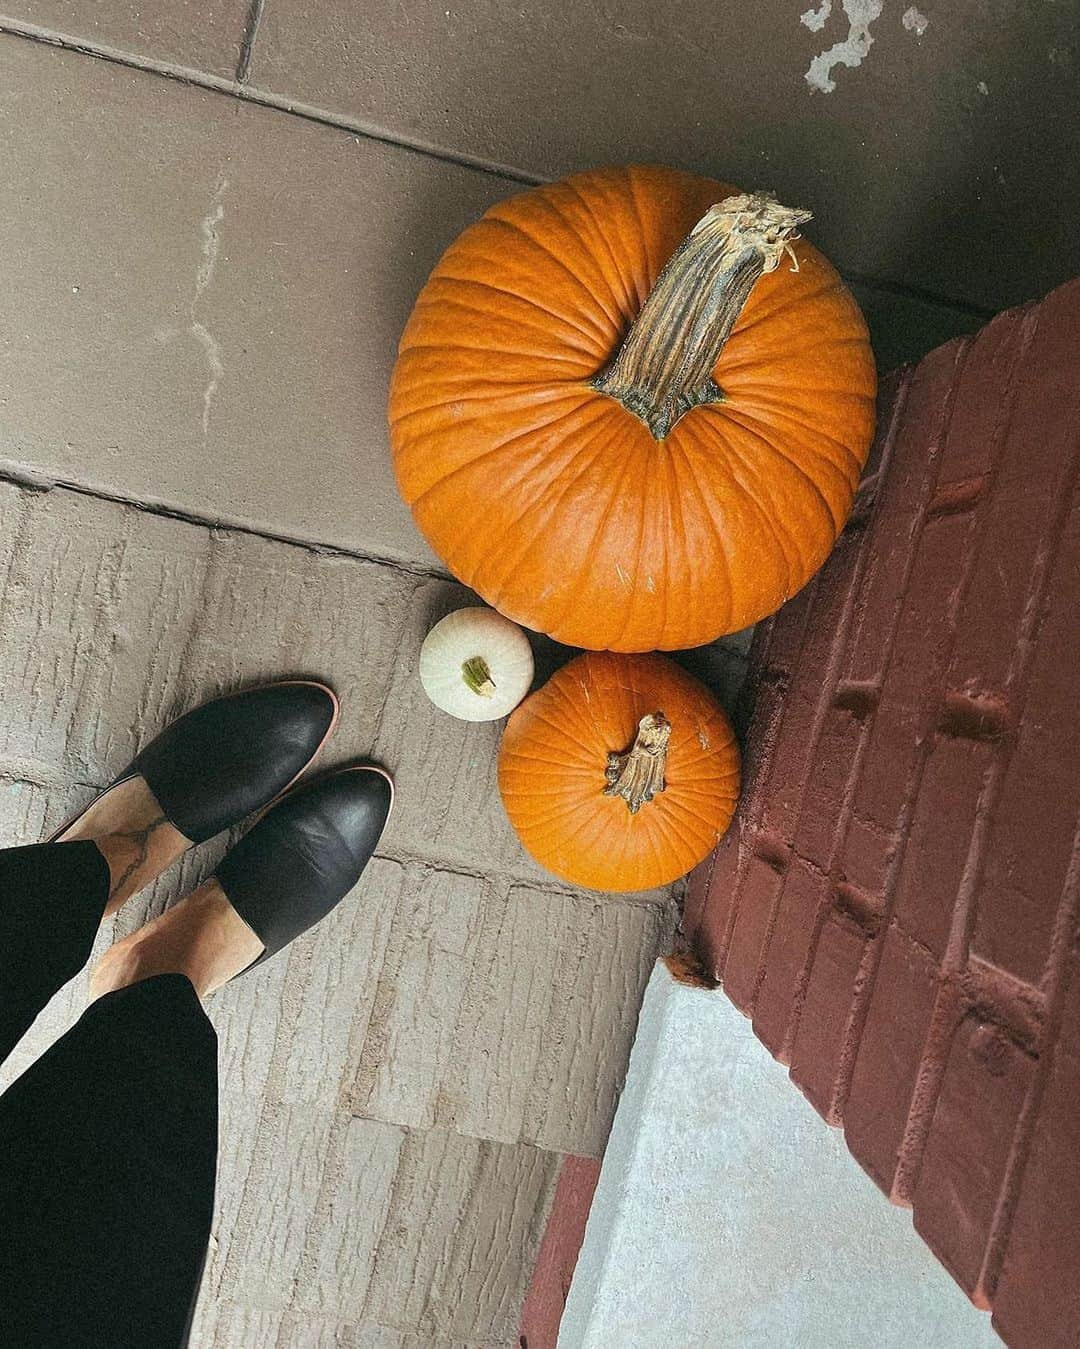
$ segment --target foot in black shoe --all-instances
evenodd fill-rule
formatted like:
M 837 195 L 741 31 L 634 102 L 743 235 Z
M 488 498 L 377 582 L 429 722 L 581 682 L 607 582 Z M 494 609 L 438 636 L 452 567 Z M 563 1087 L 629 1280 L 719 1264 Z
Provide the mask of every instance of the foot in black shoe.
M 338 714 L 337 698 L 327 686 L 311 681 L 291 681 L 259 687 L 210 701 L 173 722 L 144 749 L 110 787 L 53 836 L 53 841 L 92 839 L 107 858 L 112 876 L 107 914 L 115 911 L 126 898 L 149 883 L 193 844 L 211 837 L 271 803 L 309 767 L 335 726 Z
M 281 949 L 331 911 L 357 883 L 378 842 L 393 802 L 393 782 L 383 770 L 367 766 L 337 771 L 290 793 L 272 809 L 226 854 L 214 878 L 129 937 L 113 946 L 96 968 L 91 983 L 91 998 L 156 974 L 175 972 L 186 974 L 202 997 Z

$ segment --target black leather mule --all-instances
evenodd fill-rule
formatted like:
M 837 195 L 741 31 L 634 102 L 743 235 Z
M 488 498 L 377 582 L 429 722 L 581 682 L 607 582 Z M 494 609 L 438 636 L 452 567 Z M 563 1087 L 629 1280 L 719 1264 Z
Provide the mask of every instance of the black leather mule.
M 61 826 L 51 838 L 60 839 L 109 792 L 141 775 L 171 825 L 191 843 L 201 843 L 268 805 L 289 788 L 314 760 L 336 724 L 339 709 L 335 694 L 327 687 L 314 681 L 287 681 L 253 688 L 207 702 L 175 720 L 141 751 L 113 783 L 73 819 Z
M 224 857 L 214 876 L 229 901 L 263 944 L 264 952 L 252 965 L 259 965 L 325 916 L 353 889 L 375 849 L 393 804 L 393 780 L 380 768 L 366 766 L 337 770 L 288 794 L 262 817 Z

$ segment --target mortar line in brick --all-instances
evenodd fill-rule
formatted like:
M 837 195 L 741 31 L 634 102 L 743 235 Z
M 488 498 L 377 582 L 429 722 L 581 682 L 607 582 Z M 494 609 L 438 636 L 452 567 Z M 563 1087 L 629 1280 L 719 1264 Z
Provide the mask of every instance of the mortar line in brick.
M 236 83 L 241 86 L 246 83 L 249 75 L 255 44 L 265 5 L 265 0 L 251 0 L 245 22 L 245 28 L 240 47 L 235 77 Z
M 849 621 L 859 601 L 872 547 L 874 524 L 882 503 L 881 487 L 889 470 L 910 390 L 913 371 L 909 369 L 901 379 L 879 467 L 875 475 L 879 486 L 870 518 L 866 522 L 862 548 L 857 562 L 859 573 L 853 580 L 845 608 L 845 621 Z M 872 731 L 873 708 L 861 720 L 858 744 L 846 783 L 828 860 L 828 875 L 835 879 L 842 844 L 853 814 L 853 805 Z M 826 891 L 817 912 L 806 959 L 796 982 L 791 1015 L 782 1050 L 788 1058 L 792 1056 L 821 934 L 834 907 L 830 891 Z M 842 1117 L 866 1012 L 856 1019 L 858 998 L 854 995 L 852 1010 L 839 1060 L 843 1070 L 837 1080 L 838 1090 L 833 1103 L 835 1112 Z M 866 965 L 876 943 L 872 939 L 860 970 L 863 976 L 858 988 L 866 992 L 867 1005 L 876 972 L 876 962 Z M 887 921 L 882 920 L 877 944 L 879 948 L 884 939 Z M 837 675 L 829 701 L 834 699 L 842 663 L 838 660 Z M 951 415 L 951 401 L 942 421 L 942 435 Z M 933 486 L 926 485 L 926 501 L 931 499 Z M 798 835 L 798 816 L 793 834 Z M 899 624 L 900 608 L 895 619 Z
M 1078 819 L 1069 866 L 1056 913 L 1049 954 L 1041 985 L 1046 1010 L 1035 1071 L 1017 1123 L 979 1280 L 991 1299 L 995 1290 L 1022 1181 L 1022 1176 L 1050 1069 L 1057 1036 L 1067 982 L 1066 969 L 1077 919 L 1077 893 L 1080 888 L 1080 823 Z M 1036 648 L 1032 635 L 1040 622 L 1049 583 L 1080 476 L 1080 440 L 1075 448 L 1048 541 L 1032 568 L 1031 585 L 1023 613 L 1014 666 L 1010 666 L 1008 681 L 1013 697 L 1017 722 L 1022 722 L 1027 686 Z M 981 835 L 973 839 L 961 885 L 968 881 L 964 906 L 957 905 L 945 959 L 966 965 L 977 908 L 978 887 L 994 812 L 1017 742 L 1002 744 L 984 784 L 985 810 Z M 1035 333 L 1033 320 L 1024 352 Z
M 907 368 L 899 374 L 879 462 L 871 479 L 876 485 L 873 509 L 860 529 L 861 543 L 855 561 L 855 569 L 830 651 L 828 673 L 823 685 L 823 693 L 815 709 L 810 739 L 816 745 L 825 718 L 836 694 L 845 646 L 866 567 L 873 520 L 878 508 L 877 492 L 891 460 L 911 382 L 912 368 Z M 831 908 L 830 896 L 827 890 L 815 918 L 806 960 L 796 980 L 790 1018 L 779 1053 L 781 1060 L 790 1061 L 819 938 Z M 767 925 L 749 1007 L 751 1017 L 768 968 L 769 954 L 787 882 L 786 871 Z M 845 805 L 842 805 L 830 860 L 832 865 L 858 778 L 858 768 L 867 739 L 867 727 L 864 719 L 855 764 L 845 788 Z M 736 902 L 732 907 L 722 949 L 725 955 L 734 929 L 738 906 Z M 797 838 L 808 783 L 803 781 L 792 836 Z M 803 648 L 813 616 L 813 604 L 805 618 L 799 642 L 799 654 Z M 770 626 L 769 640 L 761 654 L 761 660 L 767 666 L 775 616 Z M 768 780 L 766 776 L 765 789 L 756 793 L 760 809 L 767 795 Z M 771 746 L 769 758 L 763 766 L 767 775 L 772 775 Z M 747 858 L 756 851 L 753 838 L 746 849 Z M 818 872 L 816 865 L 801 857 L 800 861 Z M 745 860 L 740 859 L 739 881 L 745 870 Z M 782 723 L 782 714 L 774 731 L 779 734 Z M 756 835 L 760 821 L 754 821 L 751 826 Z M 798 654 L 793 664 L 796 669 L 800 660 Z
M 394 135 L 372 123 L 331 113 L 316 107 L 194 68 L 131 53 L 85 39 L 78 39 L 57 30 L 4 17 L 0 22 L 0 35 L 7 36 L 61 49 L 77 55 L 89 57 L 237 99 L 370 140 L 390 145 L 437 160 L 530 186 L 545 180 L 524 170 L 461 151 L 452 151 L 419 137 Z
M 1063 1009 L 1069 983 L 1069 957 L 1076 937 L 1078 913 L 1080 909 L 1080 820 L 1078 816 L 1070 860 L 1055 921 L 1045 992 L 1047 1010 L 1031 1082 L 1018 1118 L 980 1274 L 980 1283 L 992 1303 L 1022 1186 L 1034 1132 L 1056 1054 L 1059 1050 L 1059 1038 Z
M 766 674 L 758 681 L 753 714 L 747 731 L 747 741 L 752 740 L 759 709 L 766 708 L 771 718 L 768 725 L 758 729 L 757 742 L 758 757 L 752 782 L 744 782 L 735 817 L 729 829 L 737 833 L 727 835 L 716 847 L 723 847 L 728 837 L 732 837 L 736 855 L 732 902 L 717 944 L 717 955 L 709 974 L 722 986 L 724 970 L 738 913 L 741 887 L 750 860 L 756 853 L 757 838 L 780 717 L 777 684 Z M 715 871 L 717 850 L 714 849 L 711 862 L 710 888 Z M 702 923 L 708 911 L 710 897 L 708 893 L 702 911 Z M 773 702 L 769 706 L 760 698 L 763 690 Z M 772 640 L 772 623 L 767 640 Z
M 809 745 L 808 749 L 809 761 L 812 767 L 825 718 L 832 705 L 846 649 L 851 620 L 868 553 L 866 529 L 861 527 L 857 539 L 853 571 L 830 644 L 828 658 L 808 734 Z M 786 866 L 784 878 L 779 887 L 767 922 L 747 1011 L 753 1017 L 759 992 L 767 970 L 770 949 L 786 884 Z M 799 786 L 792 837 L 798 836 L 798 823 L 804 808 L 810 774 L 805 774 Z M 804 643 L 812 626 L 821 594 L 820 589 L 808 615 L 803 637 Z M 816 939 L 809 958 L 812 963 Z
M 975 821 L 953 911 L 953 920 L 942 964 L 943 971 L 959 975 L 967 966 L 973 924 L 977 913 L 977 897 L 998 798 L 1019 737 L 1009 735 L 1001 740 L 987 773 L 977 806 Z M 1029 577 L 1028 593 L 1007 678 L 1013 725 L 1022 724 L 1028 680 L 1037 644 L 1031 639 L 1047 600 L 1047 589 L 1070 510 L 1080 470 L 1080 442 L 1078 438 L 1045 546 L 1037 557 Z M 1000 443 L 996 448 L 990 488 L 975 515 L 976 530 L 994 502 L 1001 466 L 999 459 L 1007 442 L 1016 387 L 1016 376 L 1034 334 L 1034 315 L 1011 371 L 1007 399 L 1008 406 L 1002 424 Z M 965 593 L 980 553 L 974 548 L 964 581 Z
M 927 734 L 920 745 L 898 817 L 890 834 L 899 841 L 888 863 L 882 886 L 882 912 L 878 933 L 870 938 L 853 992 L 851 1012 L 840 1053 L 833 1100 L 836 1117 L 842 1121 L 864 1027 L 891 918 L 897 884 L 931 737 Z M 928 506 L 933 497 L 958 394 L 961 374 L 972 344 L 969 338 L 958 340 L 947 398 L 937 427 L 936 452 L 919 497 L 910 536 L 911 540 L 898 591 L 901 597 L 887 635 L 885 659 L 882 668 L 882 688 L 886 685 L 894 654 L 894 644 L 927 517 Z M 950 621 L 948 639 L 942 642 L 934 668 L 946 669 L 962 595 L 963 583 Z M 871 709 L 864 726 L 859 750 L 869 745 L 878 709 Z M 850 804 L 848 818 L 837 828 L 837 852 L 854 812 Z M 853 770 L 852 804 L 858 780 Z M 861 773 L 864 752 L 858 756 L 857 771 Z M 924 687 L 933 687 L 929 677 Z M 868 547 L 874 540 L 869 535 Z
M 956 1028 L 961 997 L 958 983 L 967 965 L 972 927 L 976 916 L 978 894 L 994 812 L 1011 753 L 1006 739 L 992 760 L 979 796 L 966 858 L 954 902 L 948 940 L 940 963 L 941 981 L 899 1150 L 893 1191 L 905 1202 L 911 1203 L 945 1073 L 951 1040 Z M 1037 308 L 1026 314 L 1022 337 L 1011 363 L 995 437 L 989 486 L 974 511 L 975 536 L 966 564 L 960 590 L 959 612 L 978 563 L 984 522 L 993 504 L 1012 422 L 1018 381 L 1037 325 Z M 917 763 L 914 802 L 934 737 L 932 730 L 928 730 Z M 1066 490 L 1051 534 L 1056 543 L 1064 526 L 1065 510 L 1071 493 Z M 1027 651 L 1020 664 L 1023 678 L 1030 663 L 1031 651 Z M 954 622 L 945 667 L 955 645 L 956 627 Z M 1022 709 L 1022 696 L 1013 709 L 1018 720 Z M 907 835 L 905 827 L 900 848 L 901 862 Z M 1034 615 L 1025 611 L 1025 622 L 1034 622 Z M 1031 644 L 1018 641 L 1017 650 Z
M 381 566 L 409 577 L 447 581 L 455 580 L 445 570 L 435 565 L 412 563 L 360 550 L 258 527 L 234 517 L 212 517 L 178 506 L 142 499 L 100 486 L 93 486 L 68 479 L 39 476 L 10 460 L 0 459 L 0 483 L 7 482 L 29 493 L 67 492 L 124 507 L 131 507 L 145 514 L 175 520 L 201 529 L 246 535 L 300 549 L 319 557 L 339 558 Z

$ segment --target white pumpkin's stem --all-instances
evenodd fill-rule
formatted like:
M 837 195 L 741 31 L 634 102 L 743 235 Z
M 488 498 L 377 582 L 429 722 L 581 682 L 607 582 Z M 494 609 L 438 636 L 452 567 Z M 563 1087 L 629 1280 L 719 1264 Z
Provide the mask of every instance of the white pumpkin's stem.
M 724 395 L 712 378 L 713 369 L 753 286 L 763 273 L 775 270 L 786 254 L 798 270 L 793 248 L 798 226 L 811 218 L 810 211 L 782 206 L 769 193 L 734 195 L 710 207 L 664 267 L 611 365 L 592 382 L 594 388 L 611 396 L 644 422 L 656 440 L 663 440 L 683 414 L 699 404 L 721 401 Z
M 463 680 L 471 692 L 481 697 L 490 698 L 496 693 L 496 686 L 491 676 L 491 672 L 484 658 L 480 656 L 475 656 L 464 661 L 461 668 Z
M 662 711 L 643 715 L 639 722 L 637 734 L 631 747 L 624 752 L 609 752 L 605 775 L 607 784 L 603 795 L 620 797 L 626 801 L 631 814 L 636 814 L 641 806 L 666 789 L 665 772 L 668 745 L 672 727 Z

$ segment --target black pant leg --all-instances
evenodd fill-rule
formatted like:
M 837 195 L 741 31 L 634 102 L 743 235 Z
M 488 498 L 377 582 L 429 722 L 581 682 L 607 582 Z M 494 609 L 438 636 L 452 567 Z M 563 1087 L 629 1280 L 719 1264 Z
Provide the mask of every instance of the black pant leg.
M 213 1207 L 217 1144 L 217 1039 L 190 982 L 180 974 L 160 975 L 108 994 L 90 1006 L 77 1023 L 0 1098 L 0 1344 L 43 1349 L 172 1349 L 185 1342 L 207 1248 Z
M 0 850 L 0 1061 L 5 1059 L 55 992 L 79 972 L 89 957 L 107 902 L 110 878 L 107 861 L 91 841 L 43 844 Z

